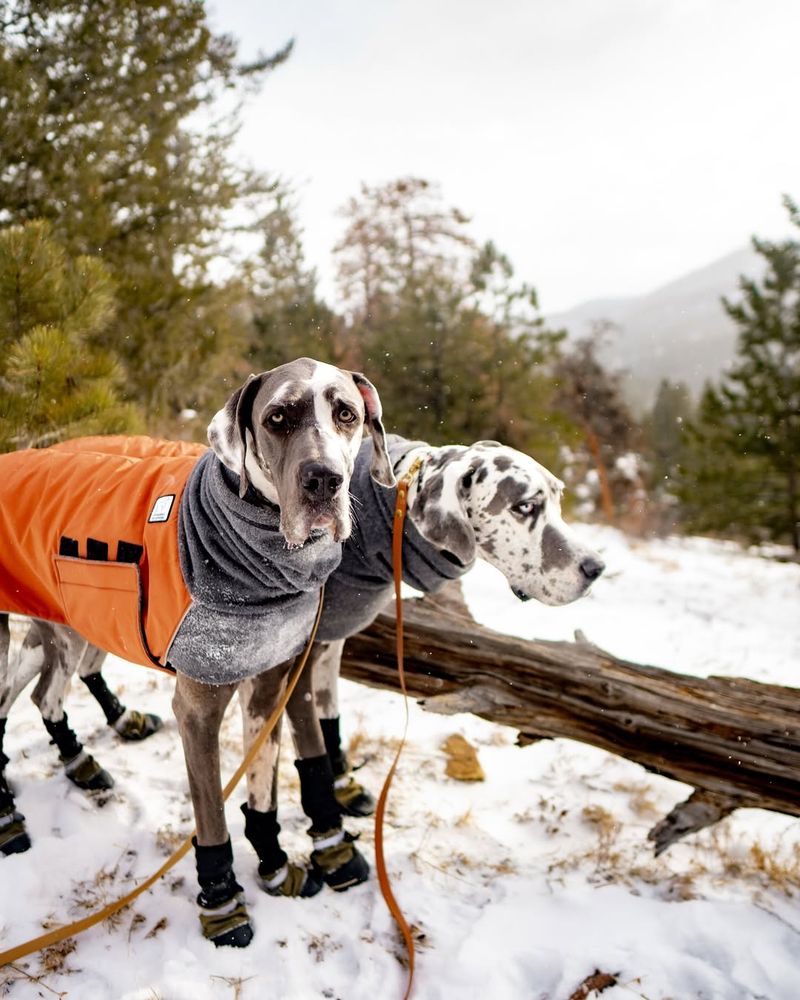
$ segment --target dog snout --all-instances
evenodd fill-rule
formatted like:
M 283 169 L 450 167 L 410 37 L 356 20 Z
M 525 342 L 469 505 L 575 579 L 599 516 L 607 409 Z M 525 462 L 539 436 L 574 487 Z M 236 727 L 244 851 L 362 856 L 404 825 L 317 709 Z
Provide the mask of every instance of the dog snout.
M 311 461 L 304 463 L 300 469 L 300 482 L 303 489 L 311 498 L 318 500 L 330 500 L 334 498 L 342 487 L 344 477 L 327 466 L 319 462 Z
M 596 580 L 603 572 L 605 568 L 605 564 L 599 559 L 592 556 L 587 556 L 581 562 L 579 567 L 582 574 L 590 583 Z

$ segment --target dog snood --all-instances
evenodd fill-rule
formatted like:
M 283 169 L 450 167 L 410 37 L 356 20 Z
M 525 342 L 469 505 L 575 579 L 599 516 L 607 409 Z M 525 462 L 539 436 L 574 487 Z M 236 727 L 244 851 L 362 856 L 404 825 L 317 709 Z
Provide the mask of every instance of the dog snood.
M 301 548 L 289 549 L 279 529 L 280 510 L 250 490 L 243 499 L 238 496 L 239 477 L 224 466 L 211 452 L 198 462 L 184 491 L 179 516 L 179 549 L 182 572 L 193 601 L 169 650 L 169 661 L 176 669 L 201 682 L 219 684 L 236 682 L 282 663 L 298 653 L 307 641 L 317 609 L 319 589 L 340 562 L 342 545 L 324 531 L 315 532 Z
M 344 639 L 368 626 L 391 599 L 393 587 L 392 544 L 396 489 L 383 487 L 372 479 L 369 472 L 372 456 L 372 442 L 370 438 L 363 443 L 356 460 L 349 492 L 355 497 L 356 516 L 351 535 L 344 544 L 341 564 L 326 585 L 325 602 L 317 638 L 321 641 Z M 425 593 L 436 591 L 448 581 L 461 577 L 471 566 L 455 563 L 426 541 L 407 516 L 404 524 L 403 545 L 403 579 L 410 586 Z M 397 468 L 407 454 L 425 443 L 391 435 L 387 439 L 393 468 Z

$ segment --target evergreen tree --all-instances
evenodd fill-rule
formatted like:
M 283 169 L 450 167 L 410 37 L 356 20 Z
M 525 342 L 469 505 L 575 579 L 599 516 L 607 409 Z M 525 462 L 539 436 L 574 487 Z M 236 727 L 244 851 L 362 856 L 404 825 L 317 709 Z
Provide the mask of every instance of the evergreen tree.
M 692 404 L 688 387 L 683 383 L 672 383 L 663 378 L 657 390 L 655 402 L 645 421 L 644 429 L 647 435 L 654 486 L 669 493 L 683 458 L 686 445 L 686 428 L 692 416 Z
M 512 264 L 491 244 L 477 248 L 467 229 L 468 219 L 459 209 L 445 205 L 437 186 L 418 178 L 404 178 L 379 187 L 362 186 L 360 196 L 349 201 L 344 211 L 349 226 L 335 250 L 341 294 L 348 310 L 348 335 L 360 354 L 360 364 L 379 378 L 388 420 L 404 433 L 438 443 L 497 438 L 523 449 L 536 451 L 546 462 L 554 458 L 549 388 L 546 370 L 556 353 L 560 337 L 544 330 L 533 288 L 514 281 Z
M 573 456 L 578 458 L 572 476 L 578 480 L 582 479 L 582 470 L 590 470 L 596 475 L 601 509 L 608 523 L 614 523 L 621 508 L 630 508 L 632 495 L 641 493 L 641 485 L 638 458 L 634 464 L 628 459 L 639 451 L 639 429 L 623 397 L 621 386 L 621 373 L 608 371 L 599 360 L 598 353 L 604 339 L 611 331 L 610 324 L 598 323 L 589 336 L 576 340 L 555 365 L 556 404 L 579 430 L 581 444 Z
M 793 239 L 775 242 L 753 238 L 753 246 L 767 263 L 761 282 L 743 276 L 740 280 L 741 297 L 738 301 L 723 300 L 723 306 L 739 328 L 736 360 L 718 387 L 707 386 L 692 437 L 692 451 L 685 464 L 681 493 L 690 526 L 741 532 L 749 536 L 788 540 L 800 552 L 800 242 Z M 800 225 L 797 208 L 789 198 L 784 199 L 794 225 Z M 723 481 L 718 487 L 709 480 L 709 468 L 716 468 Z
M 188 0 L 0 0 L 0 92 L 3 96 L 3 141 L 0 151 L 0 225 L 45 218 L 70 256 L 101 255 L 116 281 L 119 307 L 116 322 L 95 333 L 96 344 L 115 350 L 126 364 L 129 389 L 161 426 L 186 406 L 201 406 L 219 391 L 209 385 L 231 367 L 231 356 L 244 348 L 247 323 L 236 307 L 244 292 L 237 283 L 211 280 L 211 263 L 226 253 L 226 235 L 234 231 L 233 212 L 269 189 L 266 180 L 234 162 L 230 148 L 238 126 L 237 95 L 286 58 L 290 48 L 247 65 L 238 64 L 233 40 L 210 32 L 203 4 Z
M 339 319 L 317 294 L 317 272 L 306 263 L 296 207 L 290 194 L 283 185 L 277 185 L 274 194 L 274 203 L 263 222 L 263 242 L 258 265 L 254 271 L 253 332 L 248 358 L 252 370 L 266 370 L 300 356 L 310 356 L 333 364 L 347 366 L 348 354 Z
M 114 319 L 115 309 L 113 285 L 107 268 L 94 257 L 69 259 L 44 222 L 33 222 L 0 230 L 0 450 L 51 444 L 60 439 L 84 434 L 134 431 L 141 426 L 136 409 L 120 400 L 124 379 L 120 364 L 108 351 L 92 349 L 86 339 L 102 332 Z

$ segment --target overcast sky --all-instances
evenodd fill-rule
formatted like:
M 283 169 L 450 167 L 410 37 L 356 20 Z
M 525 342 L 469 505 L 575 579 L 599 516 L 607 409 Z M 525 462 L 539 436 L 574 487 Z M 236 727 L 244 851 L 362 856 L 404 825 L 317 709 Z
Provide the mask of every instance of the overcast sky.
M 330 249 L 343 228 L 335 212 L 363 181 L 376 183 L 411 174 L 440 182 L 447 201 L 471 215 L 476 238 L 492 238 L 511 258 L 520 277 L 536 285 L 544 312 L 554 312 L 591 298 L 643 293 L 744 245 L 751 234 L 782 235 L 789 231 L 779 197 L 786 191 L 800 200 L 800 56 L 800 2 L 789 0 L 211 0 L 212 24 L 240 39 L 243 55 L 275 50 L 294 36 L 296 50 L 247 108 L 240 143 L 243 154 L 260 168 L 279 172 L 297 184 L 308 258 L 319 268 L 326 293 L 331 289 Z

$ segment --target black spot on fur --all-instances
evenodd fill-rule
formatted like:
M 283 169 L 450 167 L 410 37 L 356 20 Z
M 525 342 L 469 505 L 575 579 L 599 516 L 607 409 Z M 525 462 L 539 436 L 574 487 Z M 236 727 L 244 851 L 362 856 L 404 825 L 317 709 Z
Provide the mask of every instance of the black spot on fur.
M 487 506 L 485 511 L 490 515 L 497 515 L 504 509 L 523 499 L 529 488 L 527 483 L 521 483 L 512 476 L 506 476 L 498 482 L 495 494 Z
M 563 568 L 569 565 L 572 560 L 571 548 L 566 538 L 556 529 L 551 525 L 546 525 L 542 535 L 542 568 L 545 573 L 553 569 Z
M 495 456 L 493 460 L 495 466 L 500 472 L 504 472 L 513 466 L 513 461 L 507 456 Z

